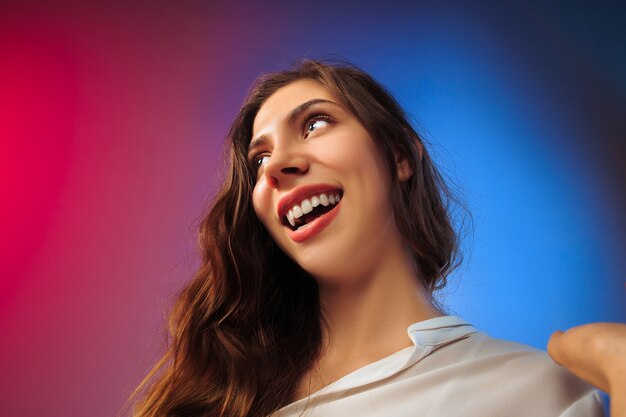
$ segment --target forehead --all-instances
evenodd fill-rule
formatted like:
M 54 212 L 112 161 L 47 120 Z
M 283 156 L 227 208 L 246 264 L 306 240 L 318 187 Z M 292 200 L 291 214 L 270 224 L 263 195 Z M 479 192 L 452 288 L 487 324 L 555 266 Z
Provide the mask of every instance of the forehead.
M 263 130 L 272 126 L 278 123 L 285 122 L 287 117 L 292 110 L 299 105 L 310 100 L 319 98 L 333 101 L 339 103 L 334 94 L 328 89 L 315 81 L 306 79 L 297 80 L 280 88 L 269 97 L 261 106 L 253 122 L 253 136 L 262 133 Z

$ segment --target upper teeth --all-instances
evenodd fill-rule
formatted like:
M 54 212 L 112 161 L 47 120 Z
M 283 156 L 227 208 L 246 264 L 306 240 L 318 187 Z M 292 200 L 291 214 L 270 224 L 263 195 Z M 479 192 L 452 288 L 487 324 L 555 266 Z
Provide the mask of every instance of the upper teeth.
M 338 192 L 333 193 L 323 193 L 303 199 L 300 203 L 293 206 L 286 214 L 287 219 L 292 227 L 295 227 L 295 219 L 301 217 L 305 214 L 310 213 L 313 209 L 321 204 L 323 206 L 327 206 L 330 204 L 334 205 L 338 203 L 341 197 Z

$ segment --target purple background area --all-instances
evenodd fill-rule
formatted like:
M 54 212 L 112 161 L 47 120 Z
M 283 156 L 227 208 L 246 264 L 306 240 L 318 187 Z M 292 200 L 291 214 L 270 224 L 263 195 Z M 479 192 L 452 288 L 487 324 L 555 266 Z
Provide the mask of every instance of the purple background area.
M 384 7 L 362 2 L 231 2 L 121 4 L 4 2 L 0 7 L 0 194 L 0 408 L 0 416 L 112 417 L 158 356 L 165 313 L 176 290 L 196 267 L 195 228 L 222 174 L 223 138 L 250 83 L 260 72 L 284 68 L 300 56 L 345 58 L 363 67 L 394 92 L 431 144 L 434 158 L 459 185 L 475 217 L 475 233 L 465 241 L 471 253 L 440 298 L 447 307 L 490 334 L 543 348 L 551 331 L 590 321 L 625 321 L 626 151 L 626 14 L 624 5 L 503 5 L 499 2 L 387 2 Z

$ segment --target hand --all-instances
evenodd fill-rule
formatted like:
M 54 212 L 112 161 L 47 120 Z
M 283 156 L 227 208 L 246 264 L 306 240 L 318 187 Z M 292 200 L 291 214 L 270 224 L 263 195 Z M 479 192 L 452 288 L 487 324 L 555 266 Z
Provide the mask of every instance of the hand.
M 576 375 L 613 396 L 620 392 L 626 392 L 626 324 L 612 323 L 593 323 L 572 328 L 563 333 L 559 331 L 552 334 L 548 344 L 548 352 L 554 361 L 566 367 Z

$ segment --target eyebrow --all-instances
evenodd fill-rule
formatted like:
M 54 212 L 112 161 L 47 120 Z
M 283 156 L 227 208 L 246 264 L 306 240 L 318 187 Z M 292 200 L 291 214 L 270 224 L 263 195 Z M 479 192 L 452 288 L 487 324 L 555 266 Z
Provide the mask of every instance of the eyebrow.
M 308 109 L 313 106 L 317 104 L 324 103 L 330 103 L 335 105 L 339 105 L 338 104 L 330 100 L 318 98 L 312 99 L 305 102 L 292 109 L 287 118 L 288 123 L 292 124 Z M 264 134 L 254 139 L 252 139 L 248 147 L 248 155 L 256 148 L 262 146 L 267 142 L 267 138 Z

